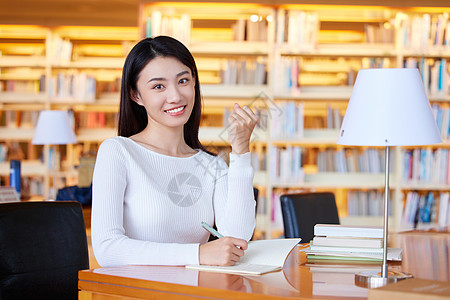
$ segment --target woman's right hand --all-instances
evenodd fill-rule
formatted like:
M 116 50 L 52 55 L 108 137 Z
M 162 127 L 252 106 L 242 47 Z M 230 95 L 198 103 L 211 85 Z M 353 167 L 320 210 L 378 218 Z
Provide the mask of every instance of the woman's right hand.
M 248 246 L 248 244 L 246 240 L 230 237 L 225 237 L 200 245 L 199 250 L 199 263 L 202 265 L 231 266 L 240 260 Z

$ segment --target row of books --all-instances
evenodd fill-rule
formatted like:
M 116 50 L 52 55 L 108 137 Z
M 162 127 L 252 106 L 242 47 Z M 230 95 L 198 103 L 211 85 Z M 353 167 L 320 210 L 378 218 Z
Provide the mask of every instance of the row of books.
M 319 172 L 338 172 L 342 173 L 353 172 L 376 173 L 381 173 L 385 171 L 384 152 L 383 150 L 372 148 L 360 150 L 360 149 L 334 149 L 329 148 L 318 152 L 316 160 L 317 167 Z
M 422 59 L 410 58 L 405 59 L 403 64 L 405 68 L 418 68 L 421 74 L 422 79 L 425 91 L 428 95 L 442 97 L 449 94 L 449 84 L 450 72 L 449 72 L 446 59 L 441 59 L 437 60 L 421 58 Z
M 432 108 L 433 113 L 436 120 L 436 123 L 439 130 L 441 134 L 442 139 L 445 140 L 450 139 L 450 109 L 446 106 L 441 105 L 436 103 L 433 103 Z
M 267 64 L 264 62 L 248 60 L 231 60 L 229 59 L 224 61 L 224 63 L 220 73 L 221 83 L 227 85 L 233 85 L 237 84 L 242 85 L 262 85 L 267 84 Z
M 51 76 L 49 79 L 48 86 L 49 87 L 48 94 L 50 98 L 55 99 L 67 100 L 83 102 L 91 102 L 95 101 L 96 97 L 96 79 L 84 72 L 70 72 L 68 73 L 59 73 L 55 76 Z
M 118 113 L 108 113 L 104 112 L 88 111 L 90 112 L 76 114 L 75 119 L 75 123 L 77 128 L 117 128 Z
M 69 117 L 74 128 L 115 128 L 117 124 L 118 113 L 113 113 L 90 111 L 76 114 L 70 110 L 69 113 Z M 3 111 L 0 111 L 0 127 L 12 128 L 31 129 L 35 128 L 39 115 L 39 111 L 16 111 L 7 110 Z
M 379 191 L 371 190 L 373 191 L 347 191 L 347 208 L 348 216 L 382 216 L 384 211 L 384 194 Z M 282 229 L 282 220 L 281 209 L 279 201 L 279 198 L 281 194 L 285 193 L 285 191 L 275 191 L 271 197 L 272 205 L 271 219 L 275 228 Z M 266 213 L 266 204 L 261 199 L 258 204 L 261 213 Z M 392 205 L 388 205 L 388 214 L 392 216 Z M 261 197 L 265 197 L 261 192 Z M 291 190 L 290 192 L 296 192 Z M 391 198 L 389 202 L 392 202 Z
M 275 11 L 275 37 L 271 35 L 266 17 L 255 14 L 253 19 L 238 19 L 231 27 L 232 33 L 228 40 L 245 41 L 274 41 L 279 44 L 286 43 L 308 50 L 316 49 L 320 28 L 320 21 L 318 13 L 292 9 L 288 10 L 280 8 Z M 422 51 L 429 49 L 429 45 L 449 47 L 450 43 L 450 23 L 448 19 L 448 12 L 434 15 L 426 14 L 420 15 L 408 15 L 404 13 L 397 13 L 395 18 L 381 23 L 365 25 L 364 36 L 366 43 L 395 43 L 395 30 L 399 30 L 398 43 L 402 48 Z M 192 38 L 192 20 L 188 14 L 182 14 L 178 16 L 168 16 L 155 9 L 145 22 L 147 36 L 170 35 L 189 45 Z
M 4 143 L 0 143 L 0 162 L 4 162 L 8 160 L 8 148 L 9 150 L 8 146 Z
M 347 208 L 348 216 L 383 216 L 384 210 L 384 192 L 376 190 L 364 191 L 354 191 L 352 190 L 347 192 Z M 389 203 L 388 210 L 388 214 L 391 215 L 391 206 Z
M 304 174 L 302 158 L 302 151 L 301 147 L 295 146 L 288 146 L 284 149 L 274 146 L 269 147 L 269 153 L 270 159 L 273 163 L 270 169 L 270 179 L 272 183 L 295 184 L 301 184 L 304 180 Z
M 309 12 L 297 10 L 286 10 L 281 8 L 276 11 L 276 43 L 280 44 L 285 42 L 292 45 L 299 46 L 303 49 L 307 49 L 311 50 L 315 48 L 318 42 L 318 38 L 320 27 L 320 23 L 318 14 L 314 12 Z
M 264 151 L 263 153 L 259 152 L 252 151 L 251 154 L 251 162 L 254 172 L 266 171 L 267 169 L 267 155 Z
M 326 120 L 327 120 L 326 124 L 326 128 L 329 129 L 340 129 L 342 124 L 343 118 L 344 117 L 339 108 L 334 108 L 329 105 L 327 107 L 327 111 Z
M 275 58 L 273 73 L 273 88 L 276 93 L 282 93 L 289 92 L 295 94 L 301 94 L 301 86 L 308 86 L 339 85 L 352 86 L 356 78 L 357 71 L 354 63 L 345 63 L 344 67 L 342 60 L 327 60 L 323 58 L 310 59 L 306 60 L 302 58 L 285 56 Z M 383 68 L 392 67 L 390 58 L 377 58 L 363 57 L 360 62 L 358 68 Z M 335 74 L 330 74 L 330 69 L 334 70 L 339 69 L 338 76 Z M 332 68 L 333 64 L 336 67 Z
M 269 40 L 268 34 L 269 36 L 268 23 L 267 18 L 262 17 L 255 14 L 249 19 L 238 19 L 232 26 L 233 36 L 233 40 L 236 41 L 262 42 L 265 42 Z
M 32 177 L 26 176 L 28 177 L 22 176 L 21 181 L 21 196 L 25 198 L 27 198 L 34 195 L 43 195 L 45 186 L 44 183 L 44 178 L 42 177 L 38 177 L 34 176 Z
M 27 110 L 21 111 L 5 110 L 0 112 L 0 126 L 8 128 L 17 128 L 30 129 L 35 127 L 39 115 L 39 111 L 25 111 Z
M 272 112 L 270 116 L 270 132 L 271 138 L 276 139 L 302 139 L 304 132 L 304 106 L 303 102 L 287 101 L 275 103 L 275 108 Z
M 396 18 L 396 23 L 400 32 L 398 36 L 400 40 L 398 42 L 404 48 L 419 51 L 426 51 L 431 46 L 450 47 L 450 25 L 448 11 L 440 14 L 434 15 L 427 14 L 410 16 L 404 13 L 397 13 Z
M 306 163 L 307 157 L 316 157 L 317 172 L 363 173 L 384 173 L 384 151 L 379 149 L 372 148 L 366 149 L 344 149 L 340 150 L 332 149 L 320 150 L 313 148 L 308 150 L 308 154 L 306 154 L 306 149 L 298 146 L 292 146 L 280 147 L 272 146 L 268 152 L 253 151 L 252 156 L 252 164 L 255 171 L 263 171 L 267 170 L 267 163 L 268 155 L 271 155 L 270 160 L 273 164 L 271 170 L 270 178 L 275 182 L 282 183 L 300 183 L 303 175 L 301 170 Z M 291 156 L 296 156 L 296 159 L 289 160 Z
M 288 57 L 280 56 L 275 58 L 274 66 L 273 71 L 273 88 L 276 93 L 291 92 L 296 93 L 300 93 L 300 81 L 299 81 L 301 69 L 300 66 L 300 60 L 294 57 Z
M 145 23 L 146 27 L 146 37 L 153 37 L 161 35 L 166 35 L 171 36 L 177 39 L 182 42 L 186 45 L 189 45 L 191 40 L 191 18 L 189 14 L 181 14 L 181 17 L 175 16 L 164 16 L 161 11 L 155 10 L 147 19 Z
M 58 34 L 52 33 L 46 40 L 46 58 L 48 63 L 58 65 L 66 65 L 70 63 L 72 56 L 73 44 L 67 39 L 62 39 Z
M 378 23 L 374 24 L 368 23 L 364 24 L 365 42 L 368 43 L 374 43 L 381 44 L 379 43 L 388 44 L 395 44 L 395 21 L 396 20 L 392 19 L 387 22 L 383 23 Z
M 19 93 L 23 93 L 36 94 L 40 92 L 43 92 L 42 86 L 40 85 L 39 81 L 33 80 L 7 80 L 3 81 L 0 81 L 0 95 L 2 91 Z
M 439 148 L 434 150 L 429 148 L 418 148 L 410 150 L 403 150 L 403 183 L 413 183 L 444 184 L 450 184 L 450 167 L 449 160 L 450 150 L 443 148 Z
M 450 227 L 450 196 L 449 192 L 437 193 L 430 192 L 423 194 L 416 192 L 407 192 L 401 220 L 401 227 L 403 230 L 418 229 L 426 229 L 433 228 L 444 229 Z

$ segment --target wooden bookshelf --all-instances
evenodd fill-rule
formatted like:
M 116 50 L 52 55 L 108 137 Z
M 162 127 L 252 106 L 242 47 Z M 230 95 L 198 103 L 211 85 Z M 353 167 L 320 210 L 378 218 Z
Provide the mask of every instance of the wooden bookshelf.
M 429 68 L 434 64 L 450 60 L 450 47 L 430 44 L 421 48 L 411 46 L 414 42 L 401 40 L 401 34 L 414 18 L 423 19 L 427 13 L 433 21 L 450 10 L 438 1 L 424 3 L 395 1 L 364 1 L 355 5 L 338 1 L 310 4 L 299 1 L 250 1 L 246 3 L 235 1 L 210 3 L 206 1 L 141 2 L 138 27 L 106 27 L 68 26 L 60 27 L 0 25 L 0 82 L 15 81 L 44 82 L 45 91 L 6 91 L 3 86 L 0 95 L 0 111 L 38 111 L 44 109 L 61 109 L 74 111 L 79 144 L 67 147 L 67 173 L 69 177 L 82 152 L 95 151 L 102 140 L 115 135 L 114 126 L 99 127 L 83 125 L 87 116 L 104 113 L 111 117 L 118 113 L 120 73 L 126 55 L 134 43 L 150 30 L 146 23 L 153 18 L 167 18 L 168 22 L 181 22 L 183 36 L 178 36 L 192 52 L 198 65 L 205 108 L 200 137 L 205 144 L 218 150 L 227 152 L 225 113 L 236 102 L 270 112 L 264 115 L 264 124 L 255 131 L 252 147 L 257 165 L 255 183 L 261 190 L 259 202 L 263 207 L 258 214 L 258 234 L 263 237 L 273 237 L 280 233 L 280 222 L 272 222 L 271 215 L 277 203 L 272 199 L 274 194 L 290 191 L 331 190 L 336 193 L 342 224 L 364 224 L 382 225 L 382 220 L 377 216 L 349 215 L 348 192 L 379 192 L 383 187 L 383 173 L 318 172 L 317 153 L 328 150 L 336 152 L 344 149 L 337 145 L 338 128 L 328 128 L 329 110 L 343 116 L 352 91 L 353 81 L 359 69 L 371 67 L 401 67 L 405 64 L 427 63 Z M 403 182 L 404 148 L 393 148 L 393 162 L 391 170 L 392 230 L 400 229 L 403 208 L 408 191 L 450 193 L 450 185 L 420 182 Z M 94 98 L 78 99 L 71 97 L 58 97 L 49 92 L 49 78 L 73 73 L 82 73 L 93 77 L 101 91 L 96 91 Z M 276 161 L 268 153 L 272 147 L 282 150 L 291 147 L 300 147 L 304 156 L 304 178 L 298 183 L 275 181 L 271 176 Z M 303 105 L 304 129 L 301 137 L 279 138 L 272 131 L 273 116 L 286 101 Z M 1 142 L 21 141 L 25 143 L 31 139 L 33 129 L 2 126 L 0 130 Z M 295 32 L 289 32 L 290 23 L 286 21 L 288 17 L 301 19 L 300 15 L 311 18 L 309 38 L 301 41 L 295 38 Z M 69 59 L 48 57 L 50 43 L 60 39 L 70 42 L 72 49 Z M 429 101 L 448 111 L 450 99 L 450 92 L 434 92 L 429 88 Z M 237 78 L 256 72 L 248 66 L 259 65 L 259 81 L 246 82 Z M 448 136 L 443 144 L 430 146 L 432 150 L 450 149 Z M 289 79 L 284 75 L 294 66 L 300 71 Z M 251 23 L 252 16 L 257 16 L 255 23 L 260 23 L 259 31 Z M 42 170 L 35 171 L 31 168 L 28 174 L 43 175 Z M 161 27 L 159 34 L 172 34 Z M 248 69 L 242 70 L 241 63 L 246 61 Z

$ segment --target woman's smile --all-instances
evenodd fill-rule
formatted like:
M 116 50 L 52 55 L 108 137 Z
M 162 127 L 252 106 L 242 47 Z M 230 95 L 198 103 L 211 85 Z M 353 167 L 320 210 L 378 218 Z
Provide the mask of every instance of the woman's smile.
M 168 110 L 165 110 L 165 112 L 172 116 L 177 116 L 183 114 L 185 111 L 186 105 L 178 107 Z

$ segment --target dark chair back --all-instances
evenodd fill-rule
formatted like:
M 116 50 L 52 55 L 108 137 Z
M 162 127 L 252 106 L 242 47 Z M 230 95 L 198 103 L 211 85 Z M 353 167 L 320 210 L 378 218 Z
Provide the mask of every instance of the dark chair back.
M 0 204 L 0 299 L 4 300 L 11 299 L 78 299 L 78 270 L 89 269 L 89 258 L 85 224 L 81 204 L 74 201 L 47 201 L 43 202 L 30 202 L 4 203 Z
M 319 224 L 339 224 L 339 218 L 334 194 L 330 192 L 315 192 L 311 193 L 305 193 L 285 194 L 280 196 L 281 208 L 282 212 L 285 238 L 302 238 L 301 243 L 307 243 L 311 241 L 314 236 L 314 225 Z
M 257 204 L 258 200 L 259 194 L 259 189 L 255 187 L 253 187 L 254 197 L 254 198 Z

